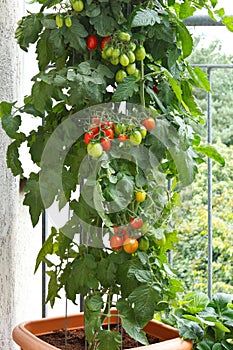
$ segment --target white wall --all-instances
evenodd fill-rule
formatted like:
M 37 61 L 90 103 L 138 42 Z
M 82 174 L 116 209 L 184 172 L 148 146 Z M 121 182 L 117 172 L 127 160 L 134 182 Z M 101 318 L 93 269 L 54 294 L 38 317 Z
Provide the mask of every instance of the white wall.
M 0 127 L 0 198 L 1 202 L 0 209 L 0 349 L 8 350 L 19 349 L 13 343 L 11 336 L 12 328 L 18 323 L 28 319 L 37 318 L 41 316 L 41 300 L 39 290 L 40 290 L 41 280 L 40 273 L 36 277 L 33 275 L 36 253 L 40 244 L 40 225 L 35 229 L 32 228 L 27 208 L 22 206 L 22 195 L 19 194 L 19 179 L 13 178 L 9 169 L 7 169 L 5 156 L 7 147 L 10 141 Z M 24 6 L 23 1 L 13 0 L 0 0 L 0 82 L 0 101 L 4 100 L 13 101 L 19 98 L 22 91 L 22 56 L 19 52 L 14 37 L 14 32 L 17 21 L 22 15 Z

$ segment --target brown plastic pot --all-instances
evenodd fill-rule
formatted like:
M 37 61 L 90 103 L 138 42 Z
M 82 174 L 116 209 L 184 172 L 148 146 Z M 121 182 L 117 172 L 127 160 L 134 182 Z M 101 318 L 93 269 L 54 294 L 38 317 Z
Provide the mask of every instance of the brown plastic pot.
M 21 348 L 21 350 L 58 350 L 58 348 L 49 344 L 36 337 L 39 335 L 50 333 L 55 330 L 62 329 L 67 325 L 68 329 L 84 328 L 84 316 L 82 312 L 80 314 L 69 316 L 66 320 L 65 317 L 47 318 L 39 320 L 22 323 L 14 328 L 13 333 L 13 339 Z M 131 349 L 132 350 L 192 350 L 192 342 L 182 340 L 179 336 L 178 331 L 174 328 L 157 321 L 151 320 L 144 329 L 147 333 L 159 338 L 161 342 L 157 344 L 153 344 L 148 346 L 144 346 Z M 119 322 L 119 318 L 113 310 L 113 316 L 110 323 L 115 324 Z

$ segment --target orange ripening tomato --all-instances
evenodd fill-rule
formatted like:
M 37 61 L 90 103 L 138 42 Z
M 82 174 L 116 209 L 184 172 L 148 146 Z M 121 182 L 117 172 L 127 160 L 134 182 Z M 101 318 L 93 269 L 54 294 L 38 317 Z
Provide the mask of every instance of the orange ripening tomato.
M 137 251 L 138 247 L 138 243 L 137 239 L 133 238 L 127 238 L 124 242 L 123 247 L 124 251 L 129 254 L 131 254 Z
M 151 131 L 155 126 L 155 121 L 152 117 L 148 117 L 142 121 L 142 125 L 149 131 Z

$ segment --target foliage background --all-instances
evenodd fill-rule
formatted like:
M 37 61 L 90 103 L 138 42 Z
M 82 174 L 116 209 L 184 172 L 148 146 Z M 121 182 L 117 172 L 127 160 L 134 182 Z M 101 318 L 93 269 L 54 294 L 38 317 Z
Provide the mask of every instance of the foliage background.
M 232 188 L 233 172 L 233 161 L 232 157 L 233 147 L 233 126 L 232 119 L 233 101 L 232 97 L 233 85 L 232 81 L 233 69 L 216 69 L 212 71 L 212 95 L 213 141 L 215 146 L 225 158 L 226 164 L 224 168 L 213 162 L 213 292 L 233 292 L 233 283 L 232 279 L 233 271 L 233 253 L 232 236 L 233 224 L 232 201 L 233 192 Z M 179 228 L 179 240 L 174 251 L 174 267 L 178 270 L 178 274 L 183 281 L 186 290 L 200 290 L 207 293 L 208 245 L 207 182 L 207 163 L 202 163 L 200 167 L 195 183 L 183 195 L 183 210 Z M 197 64 L 231 64 L 233 60 L 231 55 L 220 54 L 221 50 L 221 42 L 217 41 L 211 42 L 209 46 L 199 48 L 201 40 L 200 37 L 196 39 L 196 49 L 193 54 L 190 61 Z M 195 94 L 198 99 L 202 109 L 206 112 L 207 107 L 206 92 L 196 90 Z M 206 130 L 204 127 L 203 135 L 205 138 Z

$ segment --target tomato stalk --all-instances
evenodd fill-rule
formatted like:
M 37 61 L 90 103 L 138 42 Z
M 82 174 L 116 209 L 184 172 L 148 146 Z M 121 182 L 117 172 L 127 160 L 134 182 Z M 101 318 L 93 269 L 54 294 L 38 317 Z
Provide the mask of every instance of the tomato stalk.
M 140 98 L 142 106 L 145 107 L 145 84 L 144 77 L 145 79 L 144 68 L 144 62 L 145 61 L 141 60 L 141 73 L 140 90 Z

